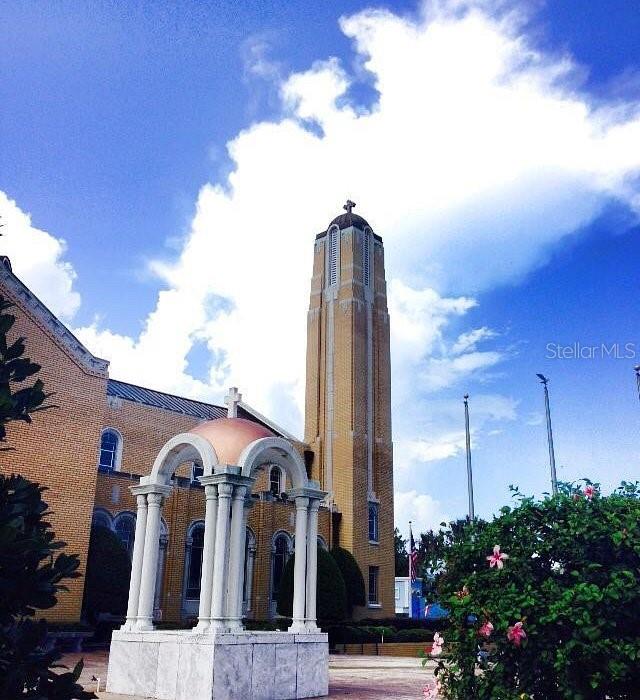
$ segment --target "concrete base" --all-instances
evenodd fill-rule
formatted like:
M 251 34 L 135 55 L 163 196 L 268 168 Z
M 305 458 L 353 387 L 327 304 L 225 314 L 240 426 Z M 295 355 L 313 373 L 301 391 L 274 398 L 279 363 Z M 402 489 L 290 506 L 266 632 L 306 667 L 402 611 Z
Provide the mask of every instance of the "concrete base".
M 325 633 L 252 632 L 246 631 L 229 634 L 197 634 L 191 631 L 165 631 L 131 632 L 115 631 L 112 636 L 107 677 L 107 692 L 140 696 L 164 700 L 288 700 L 328 695 L 328 641 Z

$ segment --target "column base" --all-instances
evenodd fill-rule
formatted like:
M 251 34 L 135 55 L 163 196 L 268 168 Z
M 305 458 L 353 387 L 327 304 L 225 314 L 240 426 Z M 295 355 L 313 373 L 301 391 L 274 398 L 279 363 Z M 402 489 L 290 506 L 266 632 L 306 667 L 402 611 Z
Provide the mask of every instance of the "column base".
M 155 627 L 154 627 L 152 619 L 138 618 L 134 628 L 132 628 L 136 631 L 154 631 Z
M 305 630 L 310 633 L 319 633 L 322 631 L 321 630 L 317 625 L 315 621 L 307 621 L 305 624 Z
M 211 621 L 209 618 L 199 619 L 199 620 L 196 626 L 192 629 L 192 633 L 197 634 L 205 633 L 211 630 Z
M 307 632 L 307 629 L 304 620 L 293 620 L 292 625 L 286 630 L 290 633 L 303 633 Z

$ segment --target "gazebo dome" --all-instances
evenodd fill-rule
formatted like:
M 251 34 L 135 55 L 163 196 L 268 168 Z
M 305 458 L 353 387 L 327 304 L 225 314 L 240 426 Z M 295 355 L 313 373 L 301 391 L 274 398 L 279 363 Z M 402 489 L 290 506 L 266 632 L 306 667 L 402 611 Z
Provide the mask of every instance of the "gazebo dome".
M 189 431 L 207 440 L 215 450 L 220 464 L 237 465 L 241 454 L 245 448 L 256 440 L 267 437 L 274 437 L 274 433 L 258 423 L 243 418 L 219 418 L 202 423 Z

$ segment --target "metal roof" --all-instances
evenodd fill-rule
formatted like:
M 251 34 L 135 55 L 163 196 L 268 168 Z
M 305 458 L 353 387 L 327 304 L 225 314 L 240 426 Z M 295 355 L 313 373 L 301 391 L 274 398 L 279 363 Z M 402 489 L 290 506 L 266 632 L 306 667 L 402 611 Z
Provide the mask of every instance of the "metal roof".
M 107 386 L 107 395 L 154 407 L 187 415 L 207 420 L 227 417 L 227 409 L 224 407 L 173 395 L 163 392 L 142 387 L 109 378 Z

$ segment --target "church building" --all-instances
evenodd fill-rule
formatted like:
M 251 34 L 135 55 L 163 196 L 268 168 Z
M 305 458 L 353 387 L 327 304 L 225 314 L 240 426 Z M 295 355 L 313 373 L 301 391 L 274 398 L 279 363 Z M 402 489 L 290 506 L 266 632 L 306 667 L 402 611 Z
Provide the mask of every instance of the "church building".
M 79 554 L 84 572 L 92 524 L 113 530 L 132 556 L 136 525 L 136 500 L 130 489 L 149 471 L 163 445 L 178 433 L 195 432 L 203 422 L 221 464 L 237 464 L 243 449 L 257 439 L 274 436 L 288 441 L 304 461 L 308 474 L 327 494 L 318 513 L 318 545 L 326 549 L 339 545 L 353 553 L 363 574 L 368 602 L 354 611 L 359 618 L 394 616 L 393 472 L 391 427 L 389 317 L 387 309 L 383 243 L 365 219 L 351 211 L 355 205 L 348 200 L 343 213 L 315 238 L 307 336 L 305 427 L 302 441 L 247 404 L 236 388 L 231 388 L 222 406 L 173 395 L 110 378 L 108 362 L 93 355 L 13 273 L 7 257 L 0 262 L 0 294 L 13 303 L 16 320 L 11 334 L 26 337 L 26 355 L 42 366 L 40 376 L 56 407 L 34 414 L 32 424 L 8 425 L 10 451 L 0 452 L 0 473 L 18 473 L 47 487 L 46 495 L 56 536 L 68 543 L 67 552 Z M 201 484 L 202 466 L 196 460 L 178 466 L 162 514 L 153 619 L 171 623 L 190 623 L 198 614 L 204 540 L 205 501 Z M 286 492 L 292 487 L 285 472 L 277 465 L 265 464 L 252 490 L 247 520 L 242 607 L 245 618 L 263 620 L 275 618 L 278 589 L 286 562 L 294 551 L 295 507 Z M 51 621 L 76 622 L 82 617 L 83 578 L 73 580 L 47 616 Z

